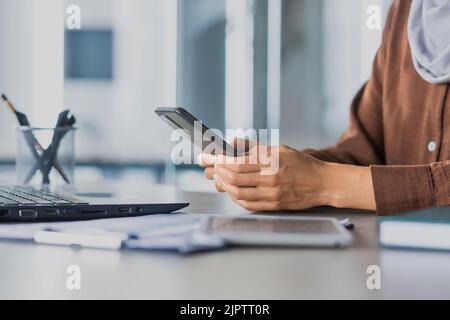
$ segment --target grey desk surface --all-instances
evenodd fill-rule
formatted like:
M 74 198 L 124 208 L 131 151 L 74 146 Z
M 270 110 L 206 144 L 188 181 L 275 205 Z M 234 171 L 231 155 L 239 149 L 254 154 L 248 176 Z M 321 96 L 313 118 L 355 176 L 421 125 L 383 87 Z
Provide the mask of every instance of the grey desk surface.
M 13 242 L 0 242 L 0 298 L 77 299 L 109 298 L 133 299 L 342 299 L 450 298 L 450 253 L 387 250 L 379 248 L 376 219 L 374 214 L 347 210 L 341 211 L 326 208 L 317 210 L 313 213 L 324 216 L 351 217 L 356 224 L 354 245 L 347 249 L 302 249 L 238 248 L 222 251 L 185 256 L 168 253 L 125 251 L 107 251 L 50 246 Z M 155 186 L 146 190 L 150 199 L 173 199 L 192 202 L 187 212 L 232 214 L 243 212 L 224 196 L 211 193 L 184 192 L 168 187 Z M 81 290 L 69 290 L 66 286 L 66 268 L 70 265 L 78 265 L 81 269 Z M 369 265 L 378 265 L 381 269 L 381 290 L 368 290 L 366 284 L 367 276 L 366 270 Z

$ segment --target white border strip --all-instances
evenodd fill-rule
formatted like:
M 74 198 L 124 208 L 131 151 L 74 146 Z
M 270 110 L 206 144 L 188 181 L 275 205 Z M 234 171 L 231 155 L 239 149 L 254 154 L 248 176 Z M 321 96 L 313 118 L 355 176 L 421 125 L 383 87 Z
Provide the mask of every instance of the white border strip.
M 280 115 L 281 93 L 281 46 L 282 42 L 281 38 L 282 32 L 282 0 L 268 0 L 268 56 L 267 95 L 267 121 L 268 129 L 280 129 Z
M 65 27 L 64 20 L 64 1 L 56 0 L 41 0 L 39 1 L 32 1 L 32 25 L 31 29 L 32 33 L 32 62 L 31 66 L 32 86 L 32 110 L 34 125 L 48 127 L 54 125 L 58 114 L 63 109 L 64 93 L 64 31 Z
M 226 86 L 225 95 L 226 117 L 225 124 L 227 129 L 236 128 L 253 128 L 253 108 L 254 101 L 253 97 L 254 77 L 254 55 L 253 36 L 254 32 L 253 5 L 253 0 L 227 0 L 226 5 L 227 30 L 226 35 Z

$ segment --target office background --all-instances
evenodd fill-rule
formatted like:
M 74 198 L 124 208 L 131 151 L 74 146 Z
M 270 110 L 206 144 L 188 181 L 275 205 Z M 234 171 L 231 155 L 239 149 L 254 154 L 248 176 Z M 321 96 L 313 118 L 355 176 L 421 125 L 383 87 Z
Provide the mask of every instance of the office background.
M 152 113 L 156 106 L 184 106 L 213 128 L 280 128 L 281 143 L 298 148 L 321 147 L 332 144 L 347 127 L 349 103 L 357 90 L 370 76 L 372 60 L 381 40 L 381 31 L 366 28 L 369 6 L 374 5 L 381 7 L 384 20 L 391 0 L 114 0 L 0 0 L 0 91 L 5 92 L 20 109 L 28 113 L 36 126 L 52 126 L 62 106 L 70 108 L 79 120 L 76 140 L 77 160 L 80 165 L 76 172 L 76 181 L 94 181 L 104 179 L 140 180 L 175 183 L 183 187 L 211 189 L 199 170 L 189 166 L 175 167 L 170 161 L 170 129 Z M 3 106 L 0 110 L 0 157 L 2 177 L 10 175 L 16 148 L 13 119 Z M 81 30 L 68 30 L 65 26 L 67 17 L 66 8 L 77 4 L 81 10 Z

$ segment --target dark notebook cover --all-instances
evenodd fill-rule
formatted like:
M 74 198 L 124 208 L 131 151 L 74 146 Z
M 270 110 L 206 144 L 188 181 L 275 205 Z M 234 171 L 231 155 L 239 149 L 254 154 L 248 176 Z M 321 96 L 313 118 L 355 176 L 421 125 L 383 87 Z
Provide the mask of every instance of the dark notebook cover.
M 383 217 L 377 218 L 381 224 L 384 221 L 395 221 L 410 222 L 429 223 L 450 224 L 450 207 L 444 207 L 442 208 L 437 208 L 427 209 L 406 213 L 393 216 Z

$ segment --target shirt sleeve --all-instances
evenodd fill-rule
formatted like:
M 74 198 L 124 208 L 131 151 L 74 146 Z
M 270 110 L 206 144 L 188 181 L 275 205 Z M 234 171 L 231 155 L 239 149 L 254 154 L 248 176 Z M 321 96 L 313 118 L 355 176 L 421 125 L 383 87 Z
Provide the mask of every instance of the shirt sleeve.
M 376 206 L 378 215 L 389 215 L 405 211 L 416 210 L 421 208 L 434 207 L 436 204 L 435 191 L 435 183 L 439 183 L 440 177 L 440 173 L 428 165 L 418 165 L 416 166 L 372 166 L 371 169 Z
M 377 213 L 380 215 L 388 215 L 406 211 L 415 210 L 432 207 L 442 207 L 450 205 L 450 161 L 431 163 L 430 165 L 405 166 L 372 166 L 372 172 L 374 189 L 377 207 Z

